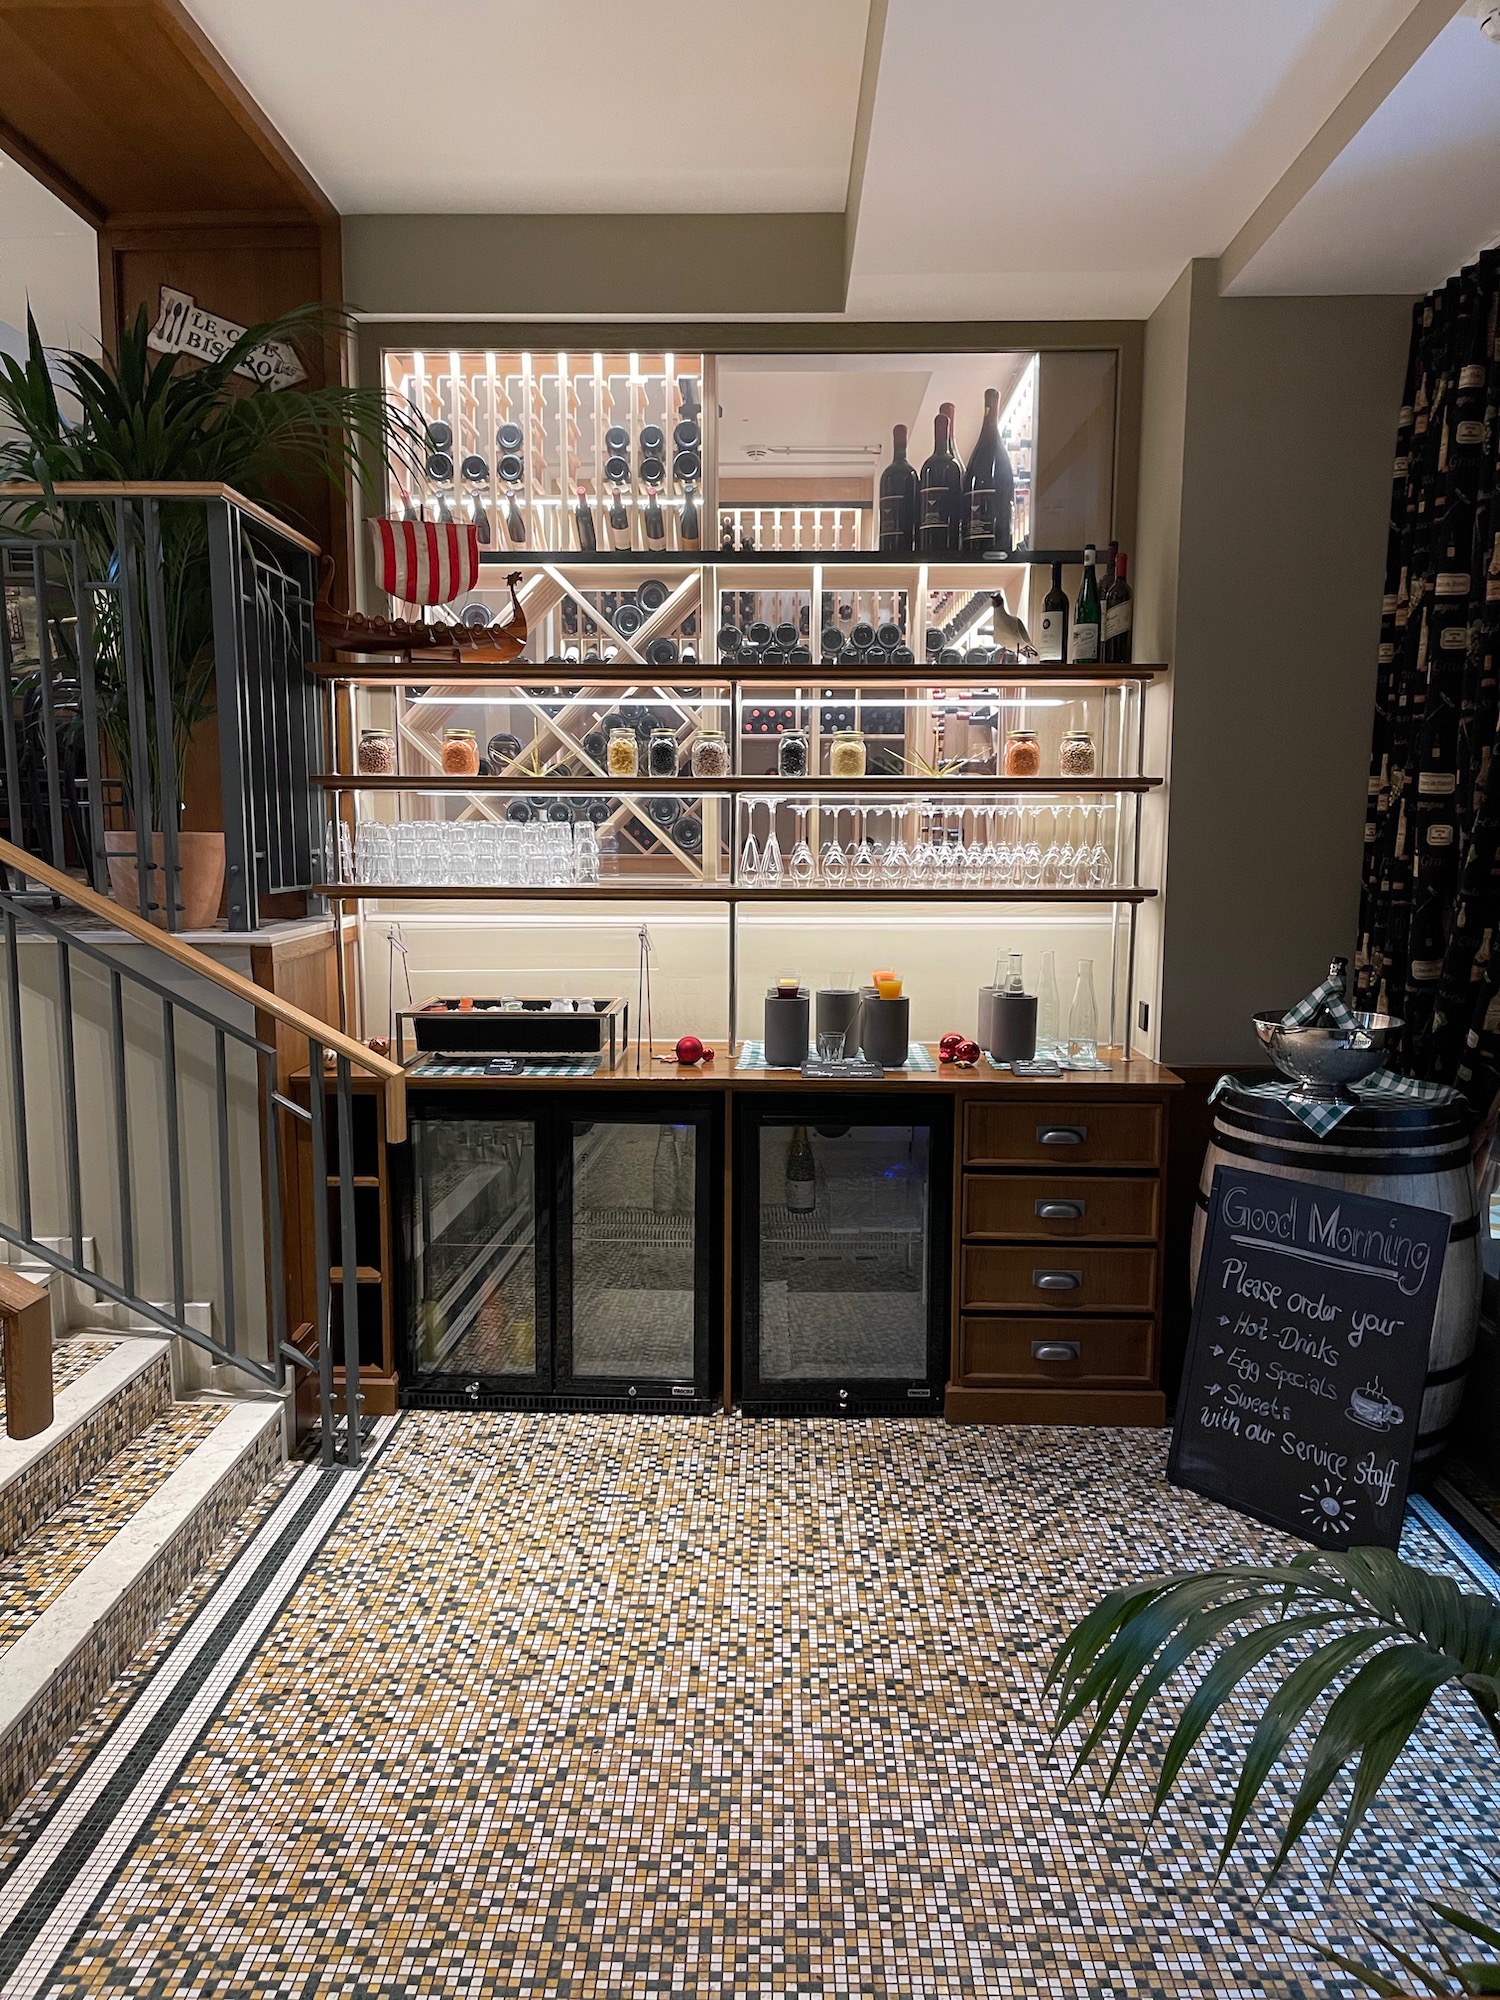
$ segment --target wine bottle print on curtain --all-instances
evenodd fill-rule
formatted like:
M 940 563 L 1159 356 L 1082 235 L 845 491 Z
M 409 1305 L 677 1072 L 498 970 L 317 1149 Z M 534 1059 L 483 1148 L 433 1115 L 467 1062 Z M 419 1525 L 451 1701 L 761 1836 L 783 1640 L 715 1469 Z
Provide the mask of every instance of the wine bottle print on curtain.
M 1500 512 L 1497 323 L 1500 318 L 1500 252 L 1489 251 L 1414 310 L 1412 344 L 1397 436 L 1377 678 L 1356 988 L 1361 1004 L 1404 1016 L 1402 1069 L 1460 1084 L 1482 1110 L 1500 1085 L 1500 774 L 1496 771 L 1497 664 L 1500 660 Z

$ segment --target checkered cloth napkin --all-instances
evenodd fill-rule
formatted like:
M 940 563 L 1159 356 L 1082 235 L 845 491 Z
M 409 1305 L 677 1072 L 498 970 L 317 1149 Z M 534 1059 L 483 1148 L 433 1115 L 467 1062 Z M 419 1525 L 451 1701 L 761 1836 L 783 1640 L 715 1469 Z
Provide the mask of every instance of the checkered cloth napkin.
M 1357 1025 L 1353 1014 L 1344 999 L 1340 980 L 1330 975 L 1283 1016 L 1282 1026 L 1291 1028 L 1317 1025 L 1326 1012 L 1328 1025 L 1349 1030 Z
M 1350 1103 L 1307 1103 L 1294 1098 L 1295 1083 L 1288 1079 L 1246 1078 L 1227 1073 L 1218 1080 L 1209 1096 L 1213 1103 L 1228 1087 L 1249 1095 L 1281 1101 L 1316 1136 L 1326 1136 L 1355 1105 Z M 1376 1102 L 1400 1100 L 1442 1105 L 1456 1101 L 1459 1095 L 1452 1087 L 1405 1077 L 1383 1069 L 1351 1085 L 1355 1100 Z

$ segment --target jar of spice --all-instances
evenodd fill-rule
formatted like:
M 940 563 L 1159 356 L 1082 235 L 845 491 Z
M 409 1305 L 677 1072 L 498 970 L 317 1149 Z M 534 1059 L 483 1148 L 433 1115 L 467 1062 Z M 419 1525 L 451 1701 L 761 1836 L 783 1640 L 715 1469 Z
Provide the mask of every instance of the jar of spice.
M 800 778 L 807 776 L 809 764 L 809 746 L 807 732 L 799 728 L 786 729 L 778 738 L 777 766 L 778 776 Z
M 675 732 L 669 727 L 652 728 L 648 742 L 647 759 L 647 774 L 653 778 L 676 777 L 678 767 L 678 745 Z
M 397 768 L 395 737 L 385 729 L 368 728 L 361 731 L 357 754 L 357 770 L 366 775 L 394 775 Z
M 692 745 L 691 758 L 692 776 L 703 778 L 715 778 L 729 775 L 730 763 L 727 741 L 723 730 L 705 729 L 697 735 Z
M 1004 757 L 1004 776 L 1020 778 L 1037 776 L 1040 769 L 1040 749 L 1036 733 L 1031 731 L 1012 731 L 1007 735 Z
M 835 730 L 830 752 L 830 775 L 841 778 L 859 778 L 866 774 L 867 758 L 865 739 L 859 731 L 852 729 Z
M 1097 768 L 1096 746 L 1092 735 L 1084 730 L 1067 731 L 1061 739 L 1059 758 L 1059 772 L 1064 777 L 1093 777 Z
M 442 758 L 442 767 L 445 774 L 456 776 L 476 776 L 479 768 L 479 753 L 475 732 L 469 729 L 449 728 L 444 731 Z
M 639 766 L 638 742 L 634 730 L 628 727 L 616 727 L 611 730 L 607 750 L 607 767 L 609 776 L 628 777 L 637 775 Z

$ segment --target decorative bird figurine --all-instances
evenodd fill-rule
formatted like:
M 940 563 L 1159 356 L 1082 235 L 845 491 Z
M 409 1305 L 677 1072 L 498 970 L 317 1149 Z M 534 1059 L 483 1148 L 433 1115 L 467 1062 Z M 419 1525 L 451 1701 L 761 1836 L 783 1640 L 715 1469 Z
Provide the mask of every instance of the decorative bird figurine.
M 1037 651 L 1022 620 L 1009 611 L 1003 590 L 997 590 L 992 595 L 993 618 L 992 623 L 995 644 L 1004 664 L 1019 663 L 1022 658 L 1035 658 Z

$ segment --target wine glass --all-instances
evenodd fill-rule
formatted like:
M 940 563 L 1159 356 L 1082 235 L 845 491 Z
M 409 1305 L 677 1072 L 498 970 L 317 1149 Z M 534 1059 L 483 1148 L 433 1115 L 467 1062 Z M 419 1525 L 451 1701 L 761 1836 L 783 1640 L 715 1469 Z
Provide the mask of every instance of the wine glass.
M 906 882 L 910 867 L 910 854 L 905 844 L 902 831 L 904 809 L 897 806 L 887 808 L 891 823 L 890 835 L 880 860 L 880 873 L 884 884 L 889 887 L 900 887 Z
M 772 799 L 767 801 L 768 813 L 768 830 L 761 854 L 760 877 L 762 886 L 772 889 L 781 888 L 784 873 L 782 857 L 776 834 L 776 813 L 779 801 Z
M 867 811 L 861 807 L 858 814 L 859 840 L 850 860 L 850 873 L 855 887 L 870 888 L 875 880 L 875 857 L 868 838 Z
M 1021 849 L 1020 868 L 1020 878 L 1025 887 L 1037 887 L 1041 883 L 1043 871 L 1043 854 L 1037 839 L 1037 821 L 1040 808 L 1028 807 L 1024 813 L 1024 842 Z
M 1098 810 L 1099 817 L 1096 827 L 1096 839 L 1089 856 L 1089 881 L 1091 886 L 1100 887 L 1108 886 L 1114 881 L 1115 867 L 1112 852 L 1103 842 L 1105 804 L 1101 804 Z
M 848 874 L 848 859 L 841 843 L 840 832 L 842 806 L 835 806 L 832 810 L 832 836 L 824 845 L 821 857 L 822 876 L 825 883 L 829 888 L 840 889 L 846 885 Z
M 757 802 L 752 799 L 744 801 L 746 836 L 740 855 L 737 876 L 739 887 L 752 888 L 759 885 L 760 869 L 760 852 L 754 829 L 754 818 Z
M 1006 879 L 1007 863 L 1005 853 L 995 842 L 995 819 L 998 808 L 991 804 L 983 809 L 986 825 L 986 836 L 981 855 L 981 880 L 984 886 L 993 887 L 1002 885 Z
M 810 807 L 806 804 L 799 803 L 791 807 L 797 819 L 797 837 L 787 865 L 789 874 L 796 885 L 804 888 L 812 886 L 816 879 L 817 870 L 816 863 L 806 839 L 806 823 Z
M 979 836 L 980 808 L 974 808 L 972 814 L 971 838 L 960 849 L 960 876 L 963 887 L 974 889 L 981 887 L 984 881 L 986 864 L 984 847 Z

